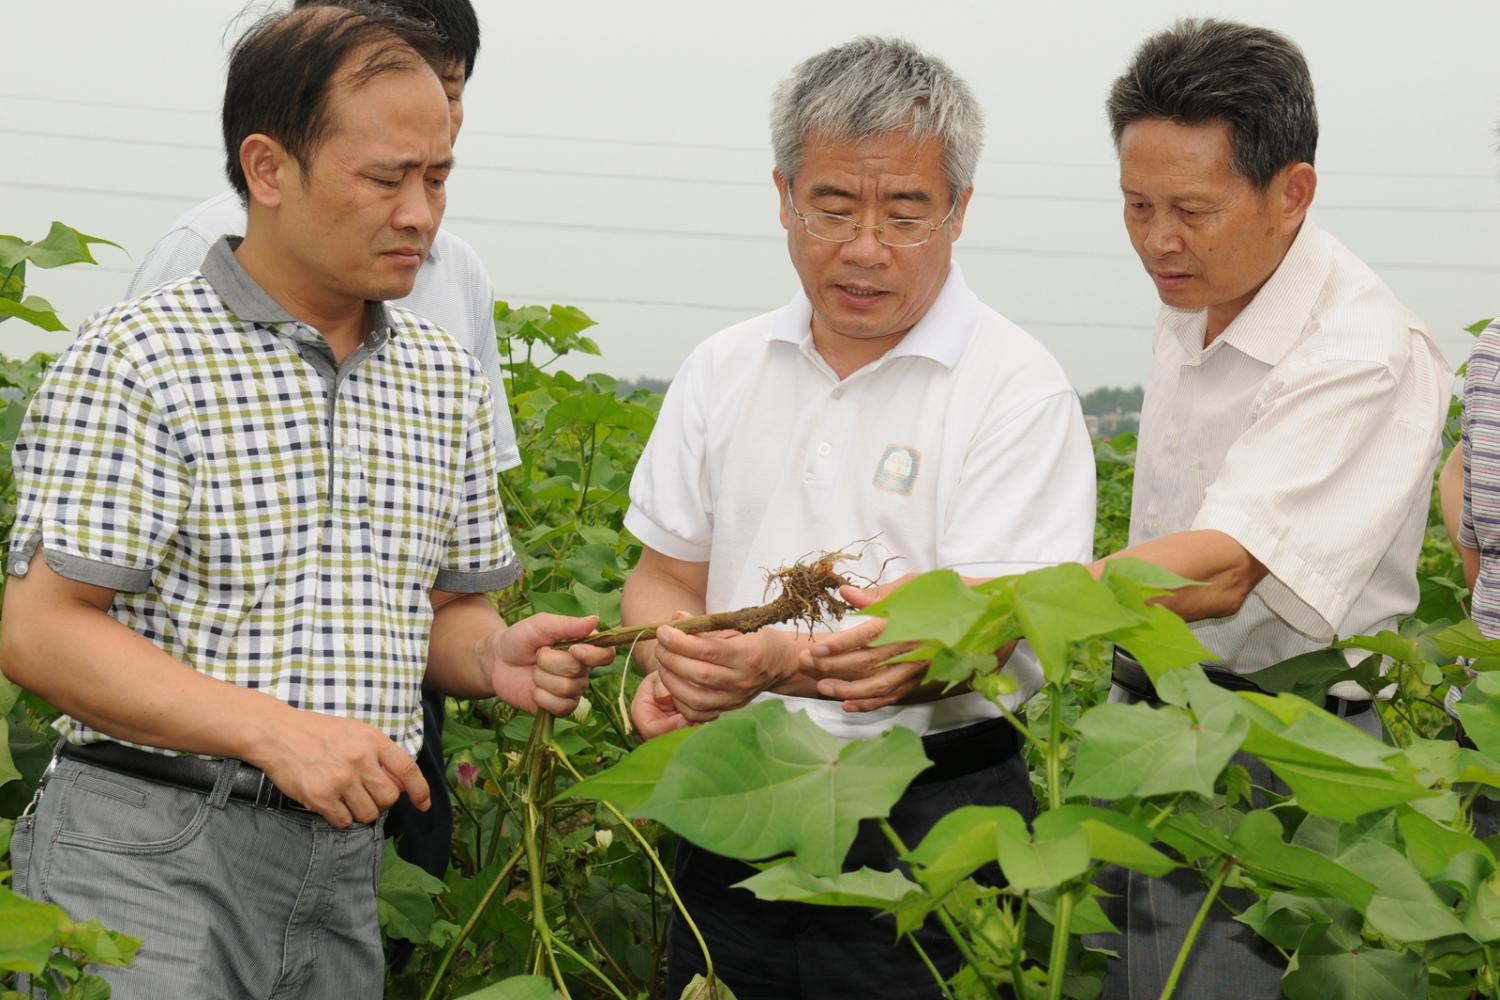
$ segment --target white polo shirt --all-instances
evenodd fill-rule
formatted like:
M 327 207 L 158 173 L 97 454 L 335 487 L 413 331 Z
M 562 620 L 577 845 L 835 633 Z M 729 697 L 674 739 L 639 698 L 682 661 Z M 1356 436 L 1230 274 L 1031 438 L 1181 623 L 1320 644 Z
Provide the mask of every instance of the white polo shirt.
M 1145 394 L 1135 472 L 1130 543 L 1190 529 L 1216 529 L 1233 537 L 1270 571 L 1234 616 L 1194 623 L 1195 634 L 1229 669 L 1248 673 L 1325 645 L 1334 638 L 1394 628 L 1419 601 L 1415 571 L 1452 383 L 1450 367 L 1423 324 L 1365 264 L 1308 220 L 1271 278 L 1216 340 L 1205 349 L 1206 312 L 1163 307 L 1158 320 L 1152 369 Z M 1356 684 L 1344 681 L 1333 693 L 1352 698 L 1366 697 Z
M 723 330 L 696 348 L 674 379 L 633 479 L 625 524 L 643 543 L 671 558 L 709 564 L 707 609 L 720 612 L 764 602 L 767 572 L 822 550 L 846 550 L 866 537 L 878 540 L 844 571 L 875 579 L 888 556 L 901 557 L 884 569 L 886 581 L 907 572 L 950 568 L 968 576 L 993 577 L 1091 557 L 1096 489 L 1092 451 L 1076 394 L 1055 360 L 1026 333 L 978 301 L 955 264 L 931 309 L 895 348 L 841 381 L 817 352 L 810 334 L 811 305 L 801 290 L 786 307 Z M 860 739 L 900 723 L 920 733 L 938 732 L 998 716 L 998 709 L 976 692 L 928 703 L 847 714 L 837 701 L 788 697 L 834 735 Z M 1038 688 L 1041 673 L 1024 645 L 1008 666 L 1022 682 L 1016 705 Z
M 491 280 L 476 251 L 462 239 L 440 228 L 418 273 L 411 294 L 393 303 L 427 319 L 450 335 L 479 361 L 491 388 L 494 405 L 494 431 L 498 468 L 502 470 L 521 464 L 503 384 L 493 318 L 494 294 Z M 133 299 L 155 288 L 197 272 L 210 249 L 223 235 L 243 235 L 246 227 L 246 209 L 232 188 L 198 205 L 182 216 L 149 252 L 137 270 L 126 293 Z

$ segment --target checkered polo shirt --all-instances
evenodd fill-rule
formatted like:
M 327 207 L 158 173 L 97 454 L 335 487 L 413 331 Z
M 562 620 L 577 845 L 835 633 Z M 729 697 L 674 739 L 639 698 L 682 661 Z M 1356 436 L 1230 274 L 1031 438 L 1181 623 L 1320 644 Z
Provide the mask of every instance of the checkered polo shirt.
M 429 591 L 486 592 L 509 584 L 520 575 L 496 494 L 490 389 L 478 364 L 443 332 L 405 310 L 373 304 L 367 342 L 337 366 L 323 336 L 286 313 L 241 267 L 233 255 L 236 239 L 215 244 L 200 272 L 94 316 L 52 368 L 27 413 L 13 452 L 18 506 L 7 570 L 23 577 L 40 543 L 46 563 L 62 576 L 115 590 L 110 615 L 183 662 L 210 676 L 271 694 L 294 707 L 368 721 L 415 754 L 423 740 L 419 696 L 432 622 Z M 63 717 L 57 727 L 76 744 L 106 738 L 75 719 Z
M 1481 552 L 1479 573 L 1472 597 L 1472 619 L 1486 637 L 1500 637 L 1500 510 L 1500 322 L 1491 324 L 1479 337 L 1470 356 L 1463 389 L 1464 487 L 1459 542 Z

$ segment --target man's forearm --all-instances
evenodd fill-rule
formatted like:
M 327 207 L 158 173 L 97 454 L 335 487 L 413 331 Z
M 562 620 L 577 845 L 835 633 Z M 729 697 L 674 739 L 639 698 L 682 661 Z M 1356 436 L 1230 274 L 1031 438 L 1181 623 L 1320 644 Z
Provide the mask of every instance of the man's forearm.
M 260 760 L 272 733 L 295 710 L 270 695 L 212 678 L 178 661 L 95 606 L 83 602 L 29 599 L 28 581 L 12 580 L 5 609 L 4 659 L 0 666 L 8 677 L 93 728 L 113 738 L 149 746 L 254 762 Z
M 487 644 L 496 641 L 507 626 L 483 594 L 467 594 L 444 602 L 434 608 L 424 685 L 448 695 L 465 699 L 480 699 L 500 695 L 504 700 L 526 711 L 534 711 L 528 675 L 525 671 L 502 672 L 502 683 L 512 679 L 510 673 L 516 674 L 511 691 L 497 692 L 494 687 L 494 678 L 484 653 Z
M 1092 568 L 1096 576 L 1102 573 L 1104 563 L 1111 559 L 1129 557 L 1154 564 L 1188 579 L 1200 582 L 1200 586 L 1183 588 L 1157 602 L 1188 621 L 1227 616 L 1237 613 L 1249 593 L 1267 575 L 1267 568 L 1230 536 L 1215 530 L 1193 530 L 1170 534 L 1127 548 L 1096 562 Z

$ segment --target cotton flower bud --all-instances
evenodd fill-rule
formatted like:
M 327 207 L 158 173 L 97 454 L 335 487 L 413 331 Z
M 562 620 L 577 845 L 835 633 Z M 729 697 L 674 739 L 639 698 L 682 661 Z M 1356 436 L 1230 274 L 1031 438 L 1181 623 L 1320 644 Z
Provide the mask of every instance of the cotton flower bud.
M 578 724 L 582 724 L 586 722 L 590 716 L 592 708 L 590 700 L 585 696 L 579 698 L 579 700 L 575 708 L 571 714 L 572 719 Z
M 594 830 L 594 839 L 596 844 L 600 850 L 608 850 L 613 842 L 614 837 L 612 829 L 603 828 Z
M 519 765 L 522 759 L 521 753 L 516 751 L 509 751 L 502 754 L 508 766 L 513 768 Z
M 460 786 L 466 789 L 473 787 L 479 770 L 471 763 L 467 762 L 460 762 L 457 768 L 457 779 Z

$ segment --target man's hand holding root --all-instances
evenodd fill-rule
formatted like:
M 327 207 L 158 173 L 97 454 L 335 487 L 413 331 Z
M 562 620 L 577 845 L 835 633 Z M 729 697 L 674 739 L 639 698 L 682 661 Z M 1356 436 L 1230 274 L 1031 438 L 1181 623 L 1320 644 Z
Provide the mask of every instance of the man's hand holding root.
M 613 648 L 576 644 L 564 650 L 550 648 L 560 642 L 585 638 L 594 631 L 598 617 L 576 618 L 550 614 L 535 614 L 496 634 L 485 651 L 495 694 L 527 711 L 546 711 L 555 716 L 565 716 L 573 711 L 587 687 L 590 670 L 612 663 L 617 651 Z M 517 671 L 529 671 L 529 684 L 518 690 Z
M 823 697 L 842 701 L 845 710 L 851 712 L 871 711 L 900 703 L 917 689 L 928 667 L 927 661 L 888 663 L 890 659 L 916 649 L 915 643 L 874 645 L 887 626 L 885 619 L 874 618 L 842 631 L 820 636 L 814 645 L 800 654 L 800 666 L 804 674 L 816 679 L 817 693 Z M 882 599 L 913 577 L 910 573 L 891 583 L 872 588 L 843 587 L 839 595 L 855 609 L 863 609 Z
M 726 711 L 744 706 L 761 693 L 776 686 L 797 671 L 792 634 L 769 629 L 747 634 L 730 631 L 709 632 L 692 635 L 665 625 L 657 630 L 655 656 L 658 667 L 655 673 L 682 717 L 693 723 L 707 722 Z

